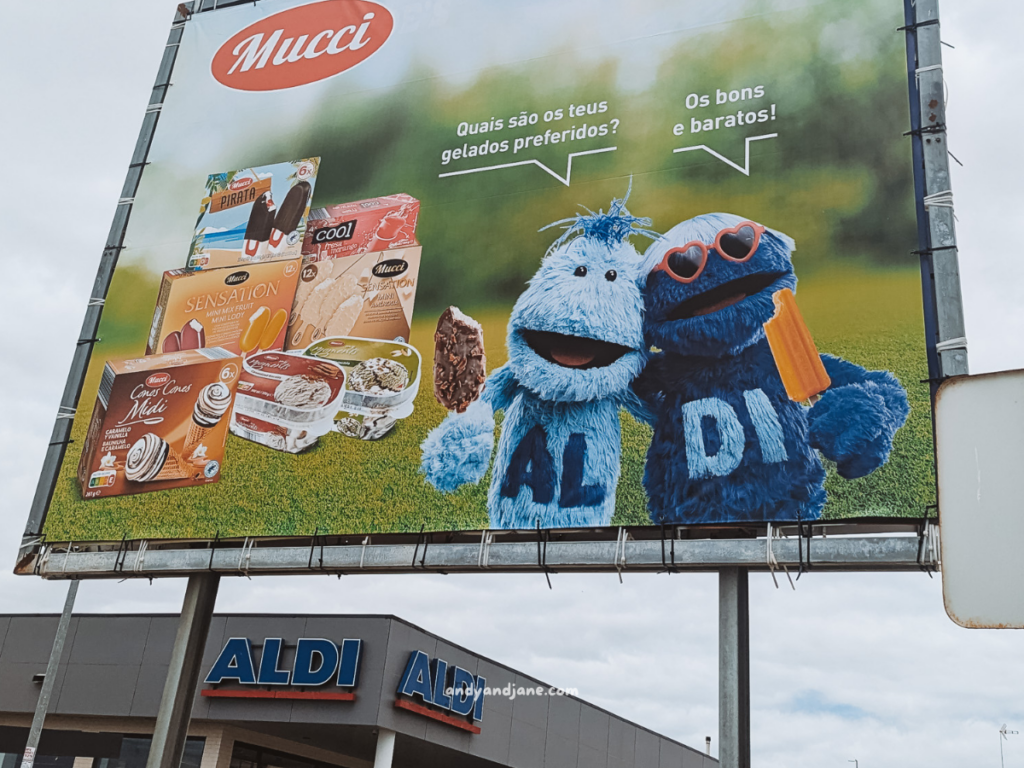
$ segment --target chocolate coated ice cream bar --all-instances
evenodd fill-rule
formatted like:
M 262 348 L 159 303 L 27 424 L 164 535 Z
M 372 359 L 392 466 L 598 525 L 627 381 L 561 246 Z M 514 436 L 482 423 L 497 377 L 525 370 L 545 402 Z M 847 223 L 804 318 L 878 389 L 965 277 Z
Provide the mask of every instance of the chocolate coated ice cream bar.
M 438 402 L 447 409 L 462 413 L 480 396 L 485 379 L 486 360 L 481 326 L 473 319 L 465 315 L 457 307 L 450 307 L 440 316 L 435 334 L 434 377 L 434 393 Z
M 270 238 L 275 220 L 275 207 L 270 192 L 265 192 L 254 202 L 245 232 L 244 255 L 251 258 L 256 256 L 261 243 L 267 242 Z
M 269 236 L 269 241 L 272 248 L 278 247 L 285 237 L 296 230 L 306 212 L 312 189 L 308 182 L 300 181 L 289 190 L 281 206 L 274 219 L 273 228 Z

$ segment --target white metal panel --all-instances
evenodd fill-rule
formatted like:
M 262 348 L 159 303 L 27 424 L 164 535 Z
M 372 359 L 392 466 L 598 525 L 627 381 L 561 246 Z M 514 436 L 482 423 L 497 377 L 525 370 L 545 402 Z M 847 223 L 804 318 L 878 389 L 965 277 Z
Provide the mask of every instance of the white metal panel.
M 935 411 L 936 443 L 941 539 L 941 557 L 944 601 L 947 614 L 960 626 L 976 628 L 1024 628 L 1024 506 L 1021 491 L 1024 474 L 1024 370 L 951 378 L 939 387 Z

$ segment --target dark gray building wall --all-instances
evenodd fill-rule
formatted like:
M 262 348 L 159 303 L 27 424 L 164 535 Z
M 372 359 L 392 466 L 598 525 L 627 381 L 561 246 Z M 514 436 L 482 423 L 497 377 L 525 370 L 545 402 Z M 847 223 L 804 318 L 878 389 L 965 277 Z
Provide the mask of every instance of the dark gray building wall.
M 400 734 L 400 745 L 427 745 L 480 759 L 480 763 L 525 768 L 712 768 L 718 761 L 570 696 L 487 696 L 479 735 L 394 707 L 397 686 L 411 652 L 419 650 L 485 678 L 488 688 L 534 688 L 548 685 L 390 616 L 215 615 L 203 660 L 204 676 L 230 637 L 247 637 L 254 643 L 257 661 L 265 638 L 279 637 L 285 639 L 282 668 L 293 661 L 296 641 L 302 637 L 322 637 L 338 642 L 349 637 L 363 640 L 355 702 L 222 699 L 196 696 L 193 718 L 216 721 L 273 725 L 278 734 L 286 723 L 307 728 L 334 723 L 356 729 L 389 728 Z M 177 616 L 82 615 L 72 619 L 53 696 L 53 714 L 155 718 L 177 627 Z M 0 713 L 32 713 L 39 689 L 32 676 L 44 672 L 58 620 L 57 616 L 0 616 Z

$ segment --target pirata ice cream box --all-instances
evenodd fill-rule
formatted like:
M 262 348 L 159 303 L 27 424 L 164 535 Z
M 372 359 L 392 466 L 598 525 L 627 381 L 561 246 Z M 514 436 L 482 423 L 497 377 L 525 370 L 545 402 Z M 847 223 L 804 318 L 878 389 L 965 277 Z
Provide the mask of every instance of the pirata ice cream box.
M 212 347 L 222 347 L 234 353 L 246 355 L 258 350 L 279 350 L 283 348 L 288 319 L 294 298 L 301 265 L 299 260 L 251 264 L 244 267 L 196 271 L 184 269 L 172 270 L 164 273 L 147 344 L 146 355 Z
M 225 442 L 236 388 L 243 365 L 240 357 L 222 348 L 208 348 L 132 359 L 107 361 L 77 472 L 83 498 L 88 499 L 213 483 L 220 480 Z
M 416 245 L 415 231 L 421 202 L 406 193 L 375 198 L 310 210 L 302 253 L 307 262 Z
M 194 269 L 211 269 L 263 261 L 294 259 L 300 257 L 312 196 L 320 161 L 318 157 L 209 175 L 186 267 Z
M 289 323 L 285 349 L 303 349 L 326 337 L 347 336 L 405 342 L 409 340 L 422 247 L 416 246 L 303 263 Z

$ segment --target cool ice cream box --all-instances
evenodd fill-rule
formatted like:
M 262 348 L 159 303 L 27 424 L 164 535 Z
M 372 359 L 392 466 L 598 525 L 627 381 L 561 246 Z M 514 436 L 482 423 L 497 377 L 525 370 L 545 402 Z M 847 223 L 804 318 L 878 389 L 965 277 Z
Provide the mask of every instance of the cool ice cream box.
M 326 337 L 349 336 L 408 342 L 421 258 L 421 245 L 408 247 L 315 261 L 304 260 L 289 321 L 285 349 L 303 349 Z
M 196 271 L 185 269 L 172 270 L 164 273 L 147 343 L 146 355 L 222 346 L 233 353 L 246 355 L 257 351 L 283 349 L 289 315 L 294 299 L 301 266 L 300 260 L 251 264 L 243 267 Z
M 308 158 L 300 160 L 209 175 L 186 265 L 189 269 L 212 269 L 264 261 L 290 260 L 300 258 L 320 158 Z
M 311 210 L 301 252 L 307 261 L 316 261 L 416 245 L 415 231 L 419 215 L 420 201 L 406 194 L 397 194 Z
M 78 469 L 82 496 L 86 499 L 216 483 L 221 476 L 225 441 L 242 360 L 230 351 L 214 347 L 132 359 L 106 361 L 97 398 Z
M 366 440 L 375 440 L 384 436 L 401 420 L 412 414 L 415 400 L 420 384 L 421 354 L 409 344 L 354 337 L 325 338 L 308 347 L 303 353 L 306 357 L 334 363 L 344 370 L 345 376 L 342 397 L 338 400 L 333 418 L 335 430 L 346 436 Z

